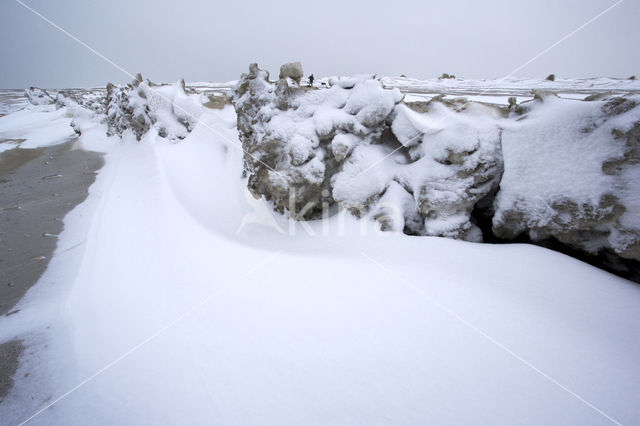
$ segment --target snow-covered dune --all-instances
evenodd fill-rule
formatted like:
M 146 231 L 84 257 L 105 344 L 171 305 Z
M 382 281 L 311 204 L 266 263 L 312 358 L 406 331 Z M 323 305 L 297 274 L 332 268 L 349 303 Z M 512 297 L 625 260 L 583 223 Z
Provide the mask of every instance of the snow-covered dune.
M 28 348 L 21 360 L 11 392 L 0 404 L 0 423 L 65 424 L 310 424 L 388 425 L 393 424 L 603 424 L 636 422 L 640 392 L 640 286 L 556 252 L 529 245 L 493 245 L 381 232 L 376 224 L 339 211 L 326 221 L 294 222 L 248 194 L 234 107 L 204 108 L 180 138 L 161 137 L 156 115 L 139 141 L 131 131 L 107 136 L 108 123 L 84 107 L 69 105 L 58 111 L 44 105 L 0 118 L 0 124 L 24 117 L 49 117 L 57 123 L 59 111 L 74 117 L 78 148 L 105 152 L 105 162 L 86 200 L 65 217 L 65 227 L 48 270 L 19 304 L 20 312 L 0 319 L 0 341 L 20 336 Z M 34 130 L 16 125 L 10 129 L 17 138 Z

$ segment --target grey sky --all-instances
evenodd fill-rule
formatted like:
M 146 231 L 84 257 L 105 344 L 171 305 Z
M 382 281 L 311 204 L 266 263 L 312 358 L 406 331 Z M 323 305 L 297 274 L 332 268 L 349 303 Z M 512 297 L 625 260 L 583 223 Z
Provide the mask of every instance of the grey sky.
M 153 81 L 171 82 L 183 77 L 189 81 L 225 81 L 236 79 L 254 61 L 275 75 L 281 63 L 301 59 L 306 74 L 312 72 L 317 76 L 371 73 L 430 78 L 445 72 L 468 78 L 497 78 L 505 75 L 615 2 L 611 0 L 564 1 L 560 0 L 411 1 L 401 0 L 355 2 L 330 0 L 320 1 L 275 1 L 135 0 L 90 1 L 84 0 L 22 0 L 133 74 L 139 72 Z M 0 0 L 1 67 L 0 88 L 85 86 L 128 81 L 128 77 L 40 19 L 13 0 Z M 625 77 L 640 73 L 640 57 L 638 53 L 640 4 L 637 0 L 626 1 L 516 74 L 522 76 L 545 76 L 552 72 L 559 76 L 574 77 L 602 76 Z

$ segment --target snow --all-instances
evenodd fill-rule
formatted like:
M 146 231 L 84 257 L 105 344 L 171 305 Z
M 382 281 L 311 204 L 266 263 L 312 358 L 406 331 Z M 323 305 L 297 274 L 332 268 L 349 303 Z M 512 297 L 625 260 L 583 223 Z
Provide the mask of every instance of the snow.
M 582 100 L 588 96 L 597 93 L 613 93 L 617 94 L 640 93 L 640 80 L 605 78 L 557 78 L 553 81 L 541 79 L 511 76 L 494 80 L 468 79 L 431 79 L 423 80 L 405 77 L 383 77 L 381 80 L 385 87 L 399 89 L 405 96 L 405 102 L 426 101 L 438 95 L 446 95 L 442 98 L 448 100 L 457 99 L 499 105 L 508 105 L 509 97 L 515 97 L 518 103 L 532 99 L 534 90 L 541 90 L 555 93 L 562 98 Z
M 567 196 L 577 200 L 597 199 L 612 186 L 614 177 L 605 175 L 602 171 L 602 163 L 621 154 L 621 147 L 602 143 L 602 134 L 609 134 L 614 126 L 607 126 L 581 138 L 575 136 L 581 134 L 581 130 L 589 125 L 594 117 L 599 115 L 603 103 L 597 102 L 574 102 L 571 108 L 564 107 L 566 102 L 550 95 L 523 120 L 513 122 L 506 127 L 503 133 L 503 151 L 505 159 L 505 171 L 501 184 L 502 197 L 528 194 L 533 198 L 551 198 L 555 196 Z
M 174 141 L 184 139 L 191 130 L 198 119 L 203 109 L 203 103 L 206 99 L 205 95 L 187 93 L 183 81 L 168 85 L 157 85 L 147 81 L 143 82 L 141 76 L 130 84 L 125 86 L 108 85 L 106 98 L 107 120 L 109 127 L 109 134 L 116 134 L 121 135 L 127 131 L 133 131 L 138 141 L 151 126 L 162 136 Z
M 503 122 L 495 110 L 481 105 L 469 105 L 465 111 L 454 112 L 443 103 L 434 103 L 427 114 L 416 113 L 406 106 L 399 106 L 391 128 L 398 139 L 408 150 L 411 163 L 395 165 L 395 179 L 409 188 L 415 199 L 419 210 L 425 218 L 423 231 L 427 235 L 446 236 L 477 241 L 482 240 L 479 231 L 470 222 L 469 217 L 473 205 L 496 185 L 501 173 L 501 156 L 499 152 L 499 125 Z
M 0 408 L 0 419 L 10 424 L 21 422 L 49 404 L 56 403 L 32 419 L 30 424 L 313 424 L 602 424 L 635 422 L 640 398 L 640 287 L 564 255 L 529 245 L 482 245 L 445 239 L 376 232 L 373 224 L 339 213 L 326 222 L 287 223 L 286 218 L 258 208 L 265 205 L 260 199 L 248 202 L 233 108 L 203 111 L 191 132 L 177 144 L 149 131 L 139 142 L 131 135 L 106 137 L 106 126 L 92 121 L 91 115 L 78 108 L 75 119 L 83 131 L 77 146 L 105 152 L 105 162 L 86 200 L 65 217 L 65 227 L 47 271 L 19 305 L 20 313 L 0 319 L 0 342 L 19 334 L 32 349 L 25 355 L 16 377 L 29 373 L 30 380 L 20 380 Z M 27 139 L 31 146 L 53 144 L 54 130 L 70 123 L 64 112 L 30 107 L 0 119 L 0 132 Z M 424 153 L 431 163 L 442 147 L 438 140 L 447 131 L 458 137 L 462 149 L 474 133 L 477 115 L 471 112 L 450 118 L 445 131 L 426 136 L 433 144 Z M 375 145 L 358 145 L 350 158 L 368 157 L 343 172 L 354 174 L 386 153 Z M 349 181 L 357 192 L 388 182 L 386 161 L 374 172 Z M 383 197 L 401 201 L 407 192 L 394 181 Z M 439 127 L 411 117 L 420 130 Z M 553 117 L 553 100 L 538 114 Z M 290 225 L 296 228 L 294 237 L 278 232 Z M 513 125 L 526 134 L 527 119 Z M 297 156 L 307 141 L 291 147 Z M 495 122 L 482 129 L 491 134 Z
M 630 149 L 625 138 L 611 138 L 615 132 L 627 133 L 640 119 L 640 108 L 636 107 L 640 100 L 638 96 L 628 97 L 625 102 L 632 107 L 627 111 L 610 117 L 603 113 L 608 107 L 611 98 L 598 101 L 585 102 L 563 99 L 550 95 L 538 101 L 524 119 L 505 124 L 502 141 L 505 168 L 496 203 L 496 222 L 512 216 L 514 211 L 523 212 L 525 225 L 530 229 L 550 227 L 570 227 L 576 219 L 570 216 L 571 224 L 558 215 L 559 208 L 553 205 L 569 199 L 576 212 L 568 212 L 588 221 L 592 211 L 604 212 L 611 209 L 604 200 L 613 197 L 625 209 L 620 221 L 628 230 L 640 230 L 640 223 L 636 171 L 634 167 L 625 167 L 623 172 L 606 173 L 605 164 L 626 158 Z M 630 242 L 623 237 L 618 241 L 619 236 L 615 230 L 609 230 L 609 244 L 621 253 Z M 588 248 L 596 252 L 601 246 L 594 242 Z
M 510 103 L 508 101 L 512 96 L 499 96 L 480 94 L 482 95 L 470 95 L 464 96 L 446 95 L 441 98 L 448 101 L 475 102 L 487 103 L 487 104 L 507 106 Z M 442 95 L 439 93 L 416 93 L 408 92 L 404 97 L 405 102 L 425 102 L 437 96 Z M 575 99 L 583 99 L 589 95 L 584 94 L 562 94 L 562 97 L 565 97 Z M 533 96 L 513 96 L 515 98 L 517 103 L 519 103 L 533 99 Z
M 341 161 L 351 154 L 351 152 L 358 142 L 358 138 L 354 135 L 349 133 L 350 134 L 339 134 L 335 136 L 332 140 L 330 145 L 332 153 L 334 157 L 337 161 Z
M 2 141 L 2 143 L 0 143 L 0 153 L 4 152 L 5 151 L 13 149 L 19 146 L 19 142 L 17 141 L 13 141 L 9 140 L 11 141 Z
M 278 211 L 286 210 L 298 217 L 308 211 L 307 219 L 319 216 L 325 202 L 332 208 L 340 205 L 362 217 L 370 210 L 379 210 L 375 205 L 395 180 L 410 195 L 399 197 L 408 210 L 401 215 L 413 218 L 415 211 L 430 221 L 422 223 L 418 220 L 402 221 L 411 234 L 445 236 L 476 241 L 482 240 L 480 232 L 470 220 L 470 215 L 476 202 L 496 188 L 501 174 L 498 121 L 503 118 L 502 111 L 492 106 L 477 104 L 466 105 L 462 113 L 446 103 L 436 102 L 430 103 L 428 113 L 417 113 L 401 103 L 403 96 L 399 89 L 385 89 L 379 81 L 369 76 L 329 80 L 330 87 L 321 89 L 291 88 L 283 78 L 274 84 L 266 80 L 267 74 L 252 63 L 249 74 L 244 74 L 232 93 L 232 102 L 236 108 L 242 145 L 251 155 L 244 158 L 251 192 L 272 202 Z
M 231 101 L 238 113 L 238 129 L 241 135 L 242 147 L 250 154 L 244 157 L 244 168 L 248 176 L 249 189 L 255 197 L 264 197 L 271 202 L 278 211 L 288 210 L 294 217 L 314 218 L 320 215 L 325 202 L 333 203 L 335 199 L 349 204 L 349 200 L 336 198 L 342 193 L 351 200 L 350 193 L 341 190 L 333 191 L 331 184 L 336 173 L 354 152 L 358 144 L 373 144 L 380 140 L 388 117 L 402 98 L 400 91 L 383 89 L 380 82 L 365 76 L 340 81 L 330 87 L 322 89 L 290 86 L 285 78 L 274 83 L 267 80 L 268 74 L 252 63 L 248 74 L 244 74 L 231 93 Z M 381 148 L 372 148 L 375 152 Z
M 388 153 L 381 146 L 364 144 L 356 147 L 353 151 L 351 155 L 346 161 L 341 171 L 333 176 L 332 180 L 333 190 L 333 197 L 351 208 L 361 207 L 363 201 L 383 192 L 385 188 L 393 177 L 394 170 L 388 167 L 381 166 L 371 173 L 367 173 L 369 166 L 382 162 Z
M 2 116 L 19 110 L 23 108 L 29 104 L 22 90 L 14 90 L 0 89 L 0 116 Z
M 348 113 L 354 115 L 362 124 L 370 126 L 374 125 L 385 119 L 393 109 L 396 103 L 400 102 L 402 98 L 400 91 L 396 89 L 392 90 L 390 94 L 382 88 L 378 81 L 371 80 L 365 80 L 354 86 L 353 91 L 349 96 L 344 109 Z
M 405 101 L 427 100 L 439 94 L 448 94 L 445 99 L 463 96 L 469 100 L 504 105 L 508 104 L 507 99 L 512 96 L 517 97 L 519 103 L 533 98 L 531 91 L 536 90 L 551 91 L 564 98 L 583 99 L 587 96 L 594 93 L 640 93 L 640 80 L 619 79 L 602 77 L 598 78 L 566 78 L 558 77 L 552 82 L 545 79 L 512 76 L 495 80 L 469 79 L 441 79 L 435 78 L 422 80 L 408 77 L 381 77 L 384 87 L 397 88 L 405 95 Z M 211 82 L 188 82 L 186 86 L 200 93 L 227 94 L 238 81 L 234 80 L 225 83 Z M 314 86 L 321 87 L 323 83 L 327 86 L 353 87 L 357 82 L 375 77 L 371 74 L 357 76 L 316 78 Z
M 405 147 L 410 147 L 419 144 L 424 134 L 433 135 L 443 131 L 443 121 L 449 118 L 447 113 L 443 116 L 441 113 L 439 117 L 425 117 L 413 111 L 405 105 L 400 105 L 397 110 L 397 114 L 392 123 L 392 130 L 394 134 Z
M 75 136 L 75 132 L 70 126 L 72 117 L 68 115 L 65 109 L 56 110 L 53 105 L 45 105 L 41 106 L 28 106 L 21 110 L 5 116 L 0 117 L 0 139 L 25 139 L 18 145 L 24 149 L 48 146 L 58 144 L 66 141 Z
M 339 109 L 331 105 L 322 105 L 317 108 L 313 114 L 315 130 L 319 136 L 329 136 L 333 130 L 337 128 L 346 130 L 351 129 L 358 133 L 366 133 L 366 131 L 361 124 L 357 122 L 353 116 L 349 114 L 343 109 Z
M 30 103 L 37 106 L 42 105 L 49 105 L 54 104 L 55 100 L 54 97 L 44 90 L 35 87 L 31 87 L 25 91 L 25 95 L 29 102 Z
M 386 86 L 399 88 L 402 92 L 443 93 L 476 94 L 481 93 L 488 95 L 502 93 L 511 95 L 529 92 L 533 89 L 567 93 L 603 93 L 608 92 L 623 93 L 640 91 L 640 80 L 620 79 L 603 77 L 595 78 L 566 78 L 558 77 L 553 81 L 537 78 L 526 78 L 514 76 L 510 76 L 493 80 L 471 79 L 429 79 L 425 80 L 403 77 L 383 77 L 382 82 Z

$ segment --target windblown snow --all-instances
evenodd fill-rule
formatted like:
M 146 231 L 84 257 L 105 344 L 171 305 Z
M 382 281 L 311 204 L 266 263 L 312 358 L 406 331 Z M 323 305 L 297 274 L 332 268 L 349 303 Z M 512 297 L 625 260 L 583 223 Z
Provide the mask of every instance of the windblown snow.
M 527 244 L 487 245 L 464 242 L 483 238 L 470 213 L 480 203 L 490 201 L 496 232 L 550 233 L 586 249 L 610 248 L 632 258 L 639 228 L 637 143 L 640 109 L 636 95 L 609 95 L 584 102 L 542 94 L 518 108 L 458 103 L 441 98 L 413 104 L 372 76 L 327 80 L 327 88 L 302 88 L 293 81 L 272 83 L 256 66 L 235 85 L 235 107 L 205 108 L 211 97 L 181 84 L 155 86 L 139 78 L 129 86 L 109 86 L 102 105 L 90 90 L 86 101 L 61 93 L 28 92 L 38 103 L 0 118 L 0 139 L 12 139 L 11 150 L 60 143 L 77 135 L 76 148 L 104 152 L 105 162 L 86 200 L 64 218 L 65 227 L 47 271 L 19 304 L 20 312 L 0 319 L 0 342 L 19 336 L 28 348 L 14 377 L 15 386 L 0 405 L 0 423 L 67 424 L 287 424 L 412 425 L 435 424 L 586 424 L 635 423 L 640 399 L 640 294 L 638 285 L 561 254 Z M 326 220 L 290 221 L 289 186 L 323 216 L 328 203 Z M 359 204 L 367 205 L 358 218 L 350 213 Z

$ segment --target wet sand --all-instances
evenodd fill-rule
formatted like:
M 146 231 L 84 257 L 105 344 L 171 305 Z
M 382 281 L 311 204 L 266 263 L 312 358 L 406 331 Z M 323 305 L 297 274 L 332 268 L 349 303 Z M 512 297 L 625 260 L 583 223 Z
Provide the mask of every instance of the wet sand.
M 63 229 L 63 218 L 72 209 L 87 198 L 89 186 L 95 181 L 96 171 L 104 164 L 100 153 L 72 149 L 74 140 L 52 147 L 32 149 L 12 149 L 0 153 L 0 316 L 20 314 L 15 306 L 25 294 L 38 280 L 46 268 L 56 247 L 57 237 Z M 18 359 L 24 348 L 20 339 L 0 343 L 0 401 L 12 385 L 12 377 L 18 365 Z
M 22 341 L 18 340 L 13 340 L 0 344 L 0 402 L 4 399 L 13 385 L 13 376 L 18 367 L 19 358 L 24 349 Z

